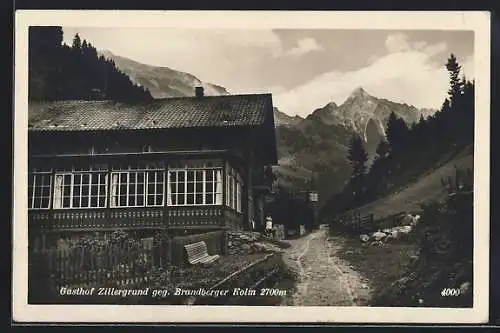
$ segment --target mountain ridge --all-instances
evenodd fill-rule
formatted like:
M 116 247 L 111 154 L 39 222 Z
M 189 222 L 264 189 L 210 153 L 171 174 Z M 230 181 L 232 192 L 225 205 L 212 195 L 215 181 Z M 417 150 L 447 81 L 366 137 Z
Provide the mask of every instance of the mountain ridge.
M 341 105 L 331 102 L 327 103 L 324 107 L 315 110 L 305 119 L 310 119 L 319 118 L 324 122 L 331 125 L 340 125 L 350 129 L 364 140 L 366 150 L 369 156 L 369 162 L 374 158 L 378 143 L 386 137 L 386 129 L 388 118 L 393 111 L 398 118 L 402 118 L 409 126 L 419 121 L 421 116 L 427 117 L 438 110 L 428 109 L 419 109 L 412 105 L 394 102 L 384 98 L 377 98 L 370 94 L 362 87 L 358 85 Z
M 114 61 L 117 67 L 130 77 L 131 80 L 137 84 L 147 87 L 154 98 L 183 97 L 194 95 L 194 86 L 203 86 L 206 96 L 226 95 L 230 94 L 227 89 L 219 85 L 202 81 L 195 76 L 189 73 L 180 71 L 164 66 L 156 66 L 144 64 L 128 58 L 117 55 L 108 50 L 100 50 L 99 54 Z

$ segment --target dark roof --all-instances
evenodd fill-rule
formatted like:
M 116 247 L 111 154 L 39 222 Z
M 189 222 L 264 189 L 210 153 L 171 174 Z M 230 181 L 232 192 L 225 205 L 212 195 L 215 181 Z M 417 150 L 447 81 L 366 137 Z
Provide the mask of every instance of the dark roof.
M 155 129 L 209 127 L 260 126 L 267 120 L 266 113 L 272 112 L 272 101 L 271 94 L 248 94 L 240 95 L 192 97 L 157 99 L 150 102 L 138 104 L 132 104 L 110 101 L 81 101 L 29 102 L 29 111 L 28 122 L 30 131 L 79 131 L 102 130 L 131 129 Z

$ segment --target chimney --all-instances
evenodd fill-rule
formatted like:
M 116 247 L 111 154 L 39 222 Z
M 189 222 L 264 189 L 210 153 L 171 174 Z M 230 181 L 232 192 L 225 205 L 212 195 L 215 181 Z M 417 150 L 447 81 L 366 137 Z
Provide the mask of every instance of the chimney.
M 201 87 L 195 87 L 195 96 L 198 97 L 203 97 L 204 95 L 204 91 L 203 87 L 199 86 Z

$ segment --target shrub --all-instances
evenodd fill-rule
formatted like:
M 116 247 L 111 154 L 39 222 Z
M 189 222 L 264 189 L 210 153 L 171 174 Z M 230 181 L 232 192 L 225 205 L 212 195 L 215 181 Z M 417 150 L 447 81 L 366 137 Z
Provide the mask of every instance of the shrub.
M 452 196 L 444 203 L 431 202 L 423 206 L 421 220 L 414 231 L 419 241 L 420 252 L 418 258 L 406 274 L 383 293 L 375 301 L 375 305 L 388 306 L 421 306 L 444 307 L 472 307 L 472 289 L 468 288 L 458 297 L 442 297 L 441 292 L 446 288 L 458 288 L 467 284 L 472 285 L 473 281 L 473 193 L 464 193 Z

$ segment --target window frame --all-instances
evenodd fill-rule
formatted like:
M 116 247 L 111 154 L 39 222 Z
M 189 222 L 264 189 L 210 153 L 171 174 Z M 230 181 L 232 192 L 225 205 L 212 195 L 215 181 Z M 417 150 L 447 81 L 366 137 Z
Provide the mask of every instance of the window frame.
M 129 167 L 128 169 L 112 169 L 110 172 L 110 191 L 109 196 L 110 202 L 109 207 L 113 209 L 127 208 L 162 207 L 165 205 L 166 189 L 165 175 L 166 173 L 164 168 L 133 168 Z M 127 189 L 126 200 L 126 205 L 120 205 L 122 195 L 120 191 L 122 185 L 124 185 L 120 180 L 120 174 L 126 174 L 126 185 Z M 130 194 L 130 175 L 131 173 L 135 174 L 135 191 Z M 142 198 L 142 205 L 137 205 L 137 201 L 141 194 L 137 192 L 137 188 L 141 183 L 143 187 Z M 136 204 L 131 206 L 129 202 L 131 195 L 133 193 Z M 143 174 L 143 181 L 139 183 L 137 180 L 137 174 Z M 153 194 L 154 200 L 154 204 L 148 204 L 149 196 Z M 149 178 L 151 173 L 155 173 L 155 180 L 152 184 Z M 150 194 L 148 190 L 150 185 L 154 187 L 154 193 Z M 157 185 L 162 184 L 161 194 L 157 192 Z M 115 175 L 118 175 L 118 182 L 115 184 L 113 179 Z M 161 203 L 156 203 L 158 195 L 161 195 Z M 117 193 L 113 194 L 114 190 L 113 189 L 114 185 L 118 189 Z M 114 204 L 114 198 L 117 197 L 117 204 Z M 162 174 L 158 182 L 158 173 Z
M 53 209 L 62 210 L 93 209 L 102 209 L 107 207 L 108 203 L 108 171 L 104 169 L 94 169 L 90 168 L 87 170 L 82 169 L 76 170 L 68 170 L 56 171 L 53 176 L 54 176 L 53 185 L 51 190 L 52 194 L 52 205 Z M 75 186 L 75 175 L 82 177 L 79 182 L 80 192 L 78 195 L 80 204 L 78 207 L 74 207 L 75 193 L 74 194 Z M 69 186 L 70 190 L 69 199 L 69 207 L 64 207 L 64 202 L 65 198 L 64 191 L 64 186 Z M 57 189 L 56 184 L 58 177 L 62 177 L 62 190 L 60 198 L 56 194 Z M 88 194 L 86 194 L 88 202 L 87 206 L 81 206 L 83 196 L 82 193 L 84 185 L 88 190 Z M 70 185 L 66 185 L 64 181 L 66 176 L 70 176 L 71 180 Z M 82 180 L 84 175 L 88 175 L 88 182 L 84 183 Z M 92 205 L 92 198 L 97 198 L 97 206 Z M 97 183 L 93 184 L 93 175 L 97 175 Z M 60 205 L 55 205 L 56 199 L 61 200 Z M 104 203 L 100 206 L 100 199 L 104 197 Z M 101 194 L 101 186 L 104 186 L 104 195 Z M 92 190 L 97 187 L 97 192 L 94 196 Z M 104 183 L 100 181 L 104 175 Z
M 184 168 L 180 167 L 172 168 L 168 168 L 167 173 L 167 194 L 168 198 L 167 203 L 167 207 L 186 207 L 201 206 L 206 207 L 223 205 L 223 194 L 224 190 L 223 171 L 223 166 L 212 166 L 210 167 L 188 167 Z M 171 191 L 171 175 L 175 172 L 175 191 Z M 184 203 L 179 204 L 178 198 L 179 194 L 184 194 Z M 212 180 L 207 182 L 207 172 L 212 171 Z M 202 171 L 202 179 L 200 182 L 196 177 L 196 173 Z M 212 203 L 207 203 L 206 200 L 207 194 L 212 195 Z M 211 182 L 213 186 L 212 191 L 207 192 L 207 184 Z M 202 183 L 202 188 L 201 193 L 196 190 L 196 185 Z M 184 192 L 178 192 L 179 184 L 183 184 L 184 188 Z M 201 194 L 202 198 L 202 203 L 197 203 L 197 195 Z M 183 173 L 185 178 L 180 182 L 178 176 Z M 193 172 L 192 180 L 190 181 L 188 176 L 188 172 Z M 188 202 L 189 195 L 193 195 L 193 203 Z M 193 185 L 193 192 L 189 191 L 188 188 L 191 182 Z M 220 183 L 221 191 L 217 191 L 217 183 Z M 217 172 L 220 172 L 220 181 L 217 181 Z M 172 200 L 172 195 L 176 196 L 175 204 Z M 218 201 L 217 198 L 221 198 Z
M 31 193 L 30 194 L 29 178 L 28 181 L 28 210 L 47 210 L 51 209 L 52 205 L 53 195 L 52 190 L 54 178 L 53 180 L 53 174 L 52 170 L 48 171 L 40 171 L 34 170 L 28 173 L 28 177 L 32 179 Z M 43 185 L 37 186 L 36 180 L 37 180 L 37 175 L 41 175 L 44 177 L 49 177 L 49 185 Z M 48 197 L 48 203 L 47 207 L 42 207 L 43 199 Z M 36 188 L 41 187 L 41 195 L 37 197 L 36 195 Z M 48 196 L 43 195 L 43 188 L 45 188 L 48 187 Z M 36 199 L 40 200 L 40 204 L 36 208 L 34 204 Z
M 230 208 L 239 213 L 242 213 L 243 201 L 243 180 L 240 174 L 236 168 L 232 166 L 228 163 L 226 169 L 226 200 L 225 205 Z

